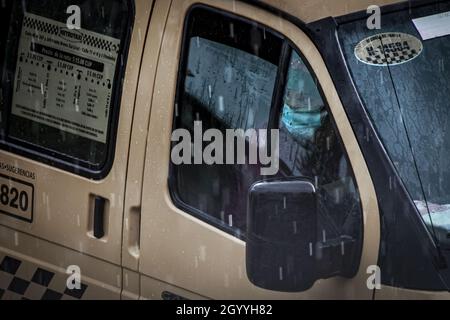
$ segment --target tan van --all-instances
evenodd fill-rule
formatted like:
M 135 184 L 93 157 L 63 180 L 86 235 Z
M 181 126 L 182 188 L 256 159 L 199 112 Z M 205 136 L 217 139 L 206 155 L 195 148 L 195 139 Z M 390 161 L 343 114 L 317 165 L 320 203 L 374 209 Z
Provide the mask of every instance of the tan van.
M 450 139 L 449 1 L 344 0 L 241 0 L 2 0 L 0 18 L 0 299 L 440 299 L 449 297 L 450 279 Z M 252 144 L 277 156 L 272 163 L 250 162 L 247 154 L 235 163 L 219 159 L 235 149 L 215 148 L 209 161 L 196 158 L 207 144 L 228 130 L 272 130 L 278 139 L 244 139 L 246 145 Z M 185 134 L 195 136 L 181 152 L 178 143 Z M 212 134 L 197 135 L 198 126 Z M 263 169 L 275 164 L 275 171 L 268 174 Z M 178 156 L 186 161 L 173 161 L 178 149 Z

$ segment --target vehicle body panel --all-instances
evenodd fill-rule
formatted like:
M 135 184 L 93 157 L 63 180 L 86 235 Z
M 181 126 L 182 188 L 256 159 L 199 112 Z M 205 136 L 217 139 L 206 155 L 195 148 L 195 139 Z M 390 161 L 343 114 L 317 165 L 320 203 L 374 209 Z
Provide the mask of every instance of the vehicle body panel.
M 173 1 L 162 48 L 152 105 L 152 111 L 145 167 L 142 210 L 141 251 L 147 253 L 141 256 L 140 269 L 142 273 L 211 298 L 233 299 L 262 298 L 337 298 L 341 297 L 370 299 L 372 291 L 367 289 L 365 281 L 367 267 L 376 263 L 379 239 L 379 219 L 376 198 L 371 184 L 366 182 L 371 180 L 352 131 L 323 62 L 314 46 L 304 33 L 290 23 L 279 20 L 271 14 L 239 2 L 217 1 L 202 1 L 202 3 L 234 13 L 259 22 L 284 34 L 297 44 L 312 66 L 322 85 L 350 157 L 360 189 L 366 224 L 372 226 L 364 230 L 365 244 L 359 274 L 354 280 L 337 279 L 320 280 L 314 288 L 304 294 L 283 294 L 261 290 L 252 285 L 247 278 L 245 268 L 245 243 L 175 208 L 170 197 L 168 186 L 170 144 L 161 141 L 170 141 L 174 108 L 174 98 L 182 33 L 182 22 L 191 5 L 200 1 Z
M 114 297 L 120 299 L 121 285 L 121 267 L 122 230 L 126 175 L 133 113 L 142 53 L 145 40 L 141 33 L 148 26 L 152 1 L 138 0 L 136 4 L 136 14 L 125 75 L 114 164 L 109 175 L 101 181 L 95 181 L 72 174 L 59 169 L 2 151 L 0 152 L 1 162 L 34 173 L 35 180 L 27 179 L 34 187 L 35 206 L 33 223 L 27 223 L 5 215 L 0 215 L 0 224 L 8 228 L 0 234 L 6 238 L 0 244 L 0 249 L 15 239 L 14 234 L 20 239 L 26 237 L 35 242 L 17 251 L 23 254 L 30 250 L 39 256 L 43 263 L 50 263 L 55 268 L 66 268 L 73 264 L 85 265 L 81 271 L 89 274 L 89 270 L 103 270 L 98 275 L 111 275 L 107 282 L 115 284 Z M 100 196 L 108 200 L 106 207 L 105 224 L 106 235 L 100 240 L 94 238 L 92 227 L 93 202 L 94 196 Z M 52 250 L 45 250 L 42 243 L 52 243 Z M 72 255 L 86 257 L 83 259 L 69 259 Z M 3 174 L 15 177 L 17 176 L 2 169 Z M 95 267 L 95 263 L 103 265 L 102 269 Z M 64 267 L 64 256 L 66 261 L 71 263 Z M 9 245 L 5 249 L 11 250 L 14 246 Z M 36 252 L 34 248 L 42 248 Z
M 34 189 L 33 218 L 31 222 L 0 214 L 0 264 L 20 266 L 0 272 L 0 289 L 6 290 L 14 275 L 31 283 L 37 271 L 49 275 L 45 289 L 33 285 L 22 295 L 8 291 L 1 299 L 42 299 L 47 289 L 51 290 L 49 298 L 74 299 L 66 292 L 67 267 L 80 266 L 84 288 L 82 299 L 179 299 L 395 299 L 450 299 L 449 293 L 442 291 L 409 290 L 382 285 L 381 291 L 370 289 L 367 285 L 369 267 L 380 264 L 383 221 L 379 190 L 383 178 L 396 175 L 383 167 L 383 177 L 377 176 L 374 167 L 390 163 L 372 127 L 361 119 L 366 117 L 343 57 L 335 35 L 336 21 L 333 17 L 363 13 L 371 5 L 383 6 L 404 2 L 396 0 L 351 0 L 344 2 L 329 0 L 265 0 L 261 1 L 195 0 L 136 0 L 134 23 L 123 84 L 114 161 L 111 171 L 104 179 L 92 180 L 10 153 L 0 150 L 0 162 L 33 174 L 29 178 L 0 168 L 0 174 L 31 184 Z M 363 249 L 358 274 L 352 279 L 334 277 L 317 281 L 313 288 L 301 293 L 282 293 L 258 288 L 250 282 L 246 273 L 245 241 L 229 234 L 177 208 L 171 197 L 169 186 L 170 149 L 183 38 L 186 17 L 193 5 L 204 5 L 257 23 L 286 37 L 302 54 L 317 77 L 348 155 L 360 194 L 364 225 Z M 96 195 L 106 199 L 106 235 L 101 240 L 93 237 L 93 208 Z M 366 149 L 369 143 L 377 144 L 375 151 Z M 329 34 L 313 34 L 328 27 Z M 378 158 L 369 159 L 370 152 L 378 152 Z M 337 67 L 329 67 L 335 59 Z M 403 203 L 394 208 L 403 209 Z

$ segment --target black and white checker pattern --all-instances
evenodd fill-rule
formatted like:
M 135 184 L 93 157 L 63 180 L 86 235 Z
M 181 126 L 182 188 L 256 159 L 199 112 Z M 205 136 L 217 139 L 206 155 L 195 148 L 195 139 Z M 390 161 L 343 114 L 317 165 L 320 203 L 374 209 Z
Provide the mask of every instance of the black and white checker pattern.
M 405 50 L 400 52 L 385 52 L 385 54 L 369 56 L 366 57 L 367 61 L 367 62 L 378 65 L 395 64 L 400 64 L 404 62 L 406 62 L 412 59 L 417 56 L 417 51 L 413 49 L 409 50 Z
M 55 281 L 56 276 L 53 272 L 39 268 L 33 267 L 30 271 L 30 266 L 26 266 L 23 262 L 15 258 L 5 256 L 0 264 L 0 299 L 13 300 L 77 300 L 82 299 L 89 286 L 82 284 L 80 290 L 70 290 L 64 285 L 64 281 Z
M 389 48 L 391 38 L 394 38 L 398 35 L 394 34 L 387 33 L 379 35 L 379 41 L 383 44 L 387 45 L 383 52 L 378 54 L 369 51 L 369 54 L 366 58 L 369 63 L 380 65 L 391 64 L 400 64 L 410 60 L 417 56 L 418 52 L 413 48 L 411 48 L 408 42 L 405 42 L 405 46 L 401 51 L 394 47 Z
M 99 49 L 110 52 L 117 53 L 119 52 L 119 45 L 110 40 L 105 39 L 98 37 L 94 35 L 82 33 L 83 36 L 82 41 L 83 44 Z M 46 33 L 52 35 L 58 36 L 60 32 L 60 28 L 56 24 L 52 24 L 44 21 L 41 21 L 35 18 L 29 16 L 25 16 L 24 19 L 23 26 L 37 31 Z
M 401 33 L 383 33 L 372 36 L 361 41 L 355 48 L 355 54 L 358 60 L 369 65 L 384 66 L 399 65 L 411 61 L 420 55 L 423 50 L 423 46 L 420 40 L 413 35 Z
M 59 30 L 58 26 L 55 25 L 47 22 L 41 21 L 31 17 L 25 15 L 24 19 L 23 26 L 38 31 L 47 33 L 53 35 L 57 35 L 59 34 Z
M 106 39 L 104 39 L 91 35 L 87 35 L 85 34 L 83 38 L 83 44 L 85 44 L 92 47 L 106 51 L 114 52 L 118 52 L 119 47 L 113 43 L 113 42 Z

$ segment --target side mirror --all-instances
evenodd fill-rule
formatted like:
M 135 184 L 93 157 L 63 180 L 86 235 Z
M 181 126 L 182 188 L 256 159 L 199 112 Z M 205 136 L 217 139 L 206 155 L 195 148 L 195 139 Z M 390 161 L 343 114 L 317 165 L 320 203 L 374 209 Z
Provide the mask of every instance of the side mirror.
M 318 279 L 316 267 L 315 250 L 317 238 L 318 220 L 316 197 L 316 189 L 311 182 L 304 180 L 287 180 L 289 181 L 261 182 L 253 185 L 250 191 L 249 206 L 247 226 L 247 245 L 246 250 L 247 272 L 250 281 L 257 286 L 265 289 L 286 292 L 299 292 L 307 290 L 313 286 L 314 282 Z

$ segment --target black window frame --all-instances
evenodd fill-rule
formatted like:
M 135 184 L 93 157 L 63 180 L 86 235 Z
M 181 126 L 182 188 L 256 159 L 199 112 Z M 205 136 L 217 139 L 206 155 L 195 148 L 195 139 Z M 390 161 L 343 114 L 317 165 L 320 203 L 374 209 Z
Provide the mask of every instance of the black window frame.
M 69 155 L 47 149 L 47 148 L 16 140 L 9 137 L 6 129 L 5 135 L 0 135 L 0 150 L 4 151 L 71 173 L 93 180 L 101 180 L 107 177 L 113 166 L 116 153 L 116 148 L 122 97 L 123 93 L 123 85 L 127 67 L 132 35 L 135 23 L 136 9 L 134 0 L 126 0 L 129 11 L 125 28 L 122 33 L 120 50 L 118 54 L 117 63 L 112 90 L 112 97 L 110 107 L 111 112 L 108 121 L 108 126 L 106 142 L 106 151 L 104 161 L 97 165 L 81 160 Z M 11 105 L 12 101 L 10 99 L 4 104 L 7 123 L 11 112 L 12 107 Z M 16 63 L 13 68 L 13 74 L 15 72 L 17 65 Z M 17 43 L 15 50 L 18 50 L 19 43 Z M 12 12 L 8 17 L 12 20 Z M 124 64 L 118 64 L 121 60 Z M 3 61 L 6 57 L 2 55 Z M 7 95 L 12 95 L 9 91 Z M 11 86 L 10 91 L 14 89 Z
M 267 129 L 279 129 L 287 76 L 292 55 L 295 51 L 304 63 L 313 79 L 318 79 L 309 62 L 295 43 L 279 32 L 263 24 L 237 14 L 203 4 L 194 4 L 188 10 L 185 18 L 182 37 L 180 59 L 179 61 L 174 110 L 182 98 L 186 76 L 179 73 L 187 69 L 189 54 L 189 24 L 191 15 L 194 10 L 198 8 L 208 10 L 228 18 L 242 21 L 246 23 L 256 25 L 265 29 L 278 37 L 283 41 L 281 53 L 279 60 L 278 69 Z M 223 222 L 222 223 L 207 213 L 184 202 L 177 193 L 177 166 L 170 161 L 169 168 L 168 184 L 170 197 L 175 207 L 208 224 L 241 240 L 246 242 L 246 235 L 239 232 L 234 228 Z M 355 190 L 361 200 L 359 186 L 348 153 L 330 107 L 323 90 L 321 83 L 317 80 L 317 88 L 327 111 L 330 115 L 330 119 L 338 141 L 343 150 L 343 154 L 348 164 L 354 182 Z M 361 228 L 361 242 L 360 251 L 357 257 L 361 257 L 363 248 L 365 229 L 361 218 L 362 223 Z M 174 111 L 172 122 L 172 131 L 177 129 L 177 115 Z M 360 259 L 358 259 L 358 263 L 353 270 L 355 275 L 359 267 Z M 358 202 L 361 214 L 364 212 L 361 201 Z

